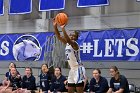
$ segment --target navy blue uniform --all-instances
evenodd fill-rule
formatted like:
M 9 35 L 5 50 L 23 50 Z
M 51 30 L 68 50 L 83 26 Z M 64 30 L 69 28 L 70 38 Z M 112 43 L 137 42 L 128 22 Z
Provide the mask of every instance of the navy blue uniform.
M 10 87 L 13 87 L 13 90 L 15 90 L 19 88 L 21 88 L 21 77 L 18 78 L 16 77 L 9 76 L 10 83 L 11 83 Z
M 90 90 L 91 92 L 100 93 L 106 93 L 107 92 L 109 88 L 107 79 L 103 77 L 100 76 L 100 78 L 98 82 L 96 82 L 95 78 L 92 78 L 90 82 Z
M 22 79 L 22 88 L 26 88 L 28 90 L 36 90 L 36 82 L 35 84 L 36 80 L 35 78 L 32 74 L 28 79 L 26 75 L 25 74 Z
M 51 76 L 49 73 L 45 74 L 41 73 L 40 76 L 40 89 L 41 87 L 42 91 L 46 91 L 50 90 L 50 86 Z
M 6 72 L 5 76 L 8 78 L 11 74 L 9 73 L 11 72 Z
M 129 85 L 127 80 L 125 76 L 121 75 L 120 75 L 118 80 L 114 80 L 116 79 L 113 77 L 111 78 L 110 83 L 110 89 L 111 87 L 114 92 L 120 89 L 120 88 L 124 89 L 124 92 L 122 93 L 130 93 L 129 90 Z
M 67 91 L 65 87 L 64 81 L 67 80 L 65 76 L 61 75 L 60 78 L 57 79 L 56 77 L 53 77 L 51 81 L 51 85 L 50 90 L 52 92 L 66 92 Z

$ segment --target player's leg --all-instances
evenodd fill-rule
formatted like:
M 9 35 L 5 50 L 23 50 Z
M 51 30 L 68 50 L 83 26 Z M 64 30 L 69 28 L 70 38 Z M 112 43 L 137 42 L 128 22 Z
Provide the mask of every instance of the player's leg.
M 83 66 L 79 66 L 77 72 L 75 74 L 77 73 L 77 80 L 76 89 L 77 93 L 84 93 L 84 84 L 85 74 L 85 70 Z
M 10 88 L 6 88 L 8 89 L 2 88 L 4 89 L 0 90 L 0 93 L 12 93 L 12 89 Z
M 77 93 L 84 93 L 84 82 L 76 84 L 76 89 Z
M 72 69 L 70 69 L 68 79 L 68 93 L 74 93 L 75 91 L 75 87 L 74 74 Z
M 75 91 L 75 84 L 73 83 L 69 83 L 68 86 L 68 93 L 74 93 Z

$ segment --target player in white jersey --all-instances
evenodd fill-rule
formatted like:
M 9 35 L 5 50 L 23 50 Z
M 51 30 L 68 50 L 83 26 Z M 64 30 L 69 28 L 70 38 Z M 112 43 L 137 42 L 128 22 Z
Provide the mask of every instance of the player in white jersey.
M 62 30 L 64 36 L 60 35 L 60 34 L 57 27 L 57 23 L 54 21 L 53 20 L 54 31 L 56 36 L 59 40 L 65 44 L 66 44 L 65 52 L 67 60 L 69 64 L 71 69 L 70 68 L 68 79 L 68 93 L 74 93 L 76 87 L 76 89 L 77 93 L 83 93 L 84 86 L 85 74 L 85 69 L 81 63 L 80 56 L 80 50 L 77 42 L 76 41 L 78 38 L 78 32 L 75 31 L 74 33 L 70 33 L 70 34 L 69 36 L 65 30 L 65 25 L 60 26 Z

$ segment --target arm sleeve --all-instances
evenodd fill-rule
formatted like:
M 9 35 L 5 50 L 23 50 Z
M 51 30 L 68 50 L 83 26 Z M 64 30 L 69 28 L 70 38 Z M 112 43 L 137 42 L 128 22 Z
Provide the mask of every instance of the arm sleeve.
M 110 88 L 114 88 L 113 81 L 112 77 L 110 80 Z
M 90 86 L 89 89 L 90 87 L 90 92 L 94 92 L 94 81 L 93 77 L 90 81 Z
M 25 77 L 23 75 L 21 86 L 22 88 L 26 88 L 25 83 L 25 78 L 24 80 Z
M 42 90 L 42 84 L 41 77 L 41 73 L 39 77 L 40 77 L 40 87 Z
M 127 79 L 123 76 L 121 77 L 120 88 L 125 89 L 127 86 L 126 87 L 127 83 Z
M 62 79 L 59 87 L 56 91 L 60 92 L 64 92 L 65 88 L 65 86 L 64 82 L 66 79 L 64 76 Z
M 8 77 L 9 75 L 8 71 L 7 73 L 6 71 L 5 77 Z
M 28 88 L 30 90 L 35 90 L 36 88 L 36 82 L 35 84 L 36 80 L 35 77 L 32 77 L 31 80 L 31 82 Z
M 52 79 L 50 83 L 50 91 L 53 92 L 54 90 L 54 79 Z
M 23 87 L 22 86 L 22 78 L 20 76 L 19 81 L 19 88 Z
M 109 88 L 107 80 L 104 78 L 103 81 L 101 81 L 100 87 L 98 91 L 94 92 L 97 93 L 102 93 L 107 92 Z

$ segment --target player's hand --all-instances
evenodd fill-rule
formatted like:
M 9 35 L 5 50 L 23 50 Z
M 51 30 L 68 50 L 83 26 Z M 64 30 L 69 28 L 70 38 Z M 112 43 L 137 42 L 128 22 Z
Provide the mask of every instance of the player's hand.
M 48 92 L 48 93 L 52 93 L 49 89 Z
M 66 24 L 60 26 L 61 28 L 65 28 Z
M 66 85 L 68 85 L 68 80 L 65 80 L 64 83 Z
M 53 26 L 57 26 L 57 24 L 55 20 L 55 18 L 53 18 Z
M 16 78 L 19 78 L 17 79 L 21 78 L 21 75 L 17 75 Z
M 1 90 L 6 90 L 8 88 L 6 87 L 5 87 Z

